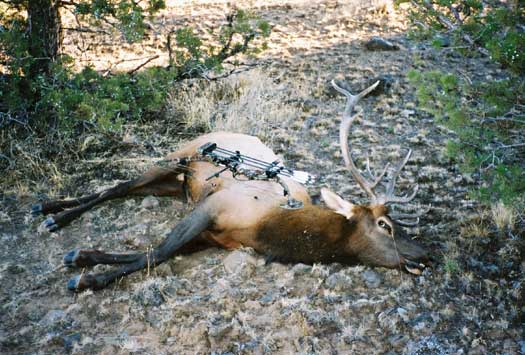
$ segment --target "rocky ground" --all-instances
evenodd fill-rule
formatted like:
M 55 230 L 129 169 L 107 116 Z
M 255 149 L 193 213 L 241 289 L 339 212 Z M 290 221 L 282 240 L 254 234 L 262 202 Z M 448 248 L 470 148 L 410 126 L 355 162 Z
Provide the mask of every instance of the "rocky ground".
M 315 173 L 320 179 L 310 190 L 316 196 L 321 186 L 328 186 L 352 201 L 366 203 L 366 199 L 344 169 L 337 141 L 337 123 L 345 101 L 326 85 L 331 78 L 343 80 L 356 91 L 378 76 L 389 79 L 385 92 L 363 101 L 364 118 L 351 132 L 355 155 L 361 163 L 369 153 L 373 168 L 398 159 L 408 146 L 415 152 L 400 183 L 403 189 L 418 181 L 420 189 L 416 202 L 432 207 L 419 226 L 408 231 L 433 251 L 436 263 L 418 278 L 395 270 L 362 266 L 266 264 L 263 257 L 249 249 L 230 251 L 211 249 L 177 257 L 156 269 L 134 274 L 102 291 L 70 293 L 64 285 L 76 273 L 61 266 L 62 255 L 76 247 L 118 251 L 143 250 L 158 243 L 190 208 L 170 199 L 150 197 L 111 202 L 89 212 L 56 234 L 49 234 L 39 227 L 42 217 L 34 218 L 29 214 L 30 205 L 40 199 L 57 195 L 75 196 L 114 185 L 118 181 L 135 176 L 152 164 L 147 159 L 173 151 L 187 137 L 159 122 L 127 127 L 126 141 L 132 142 L 132 149 L 101 153 L 101 159 L 75 162 L 73 172 L 58 186 L 41 186 L 0 194 L 0 305 L 0 352 L 7 354 L 99 353 L 104 354 L 239 354 L 265 353 L 280 354 L 525 354 L 523 331 L 523 264 L 515 245 L 507 241 L 491 222 L 492 215 L 467 198 L 466 191 L 474 186 L 471 178 L 460 175 L 456 166 L 444 153 L 445 142 L 451 133 L 435 125 L 432 117 L 418 110 L 406 74 L 411 68 L 451 70 L 472 79 L 505 75 L 482 58 L 455 57 L 448 49 L 437 50 L 407 39 L 403 13 L 388 13 L 366 10 L 356 15 L 353 7 L 332 0 L 306 3 L 295 2 L 253 7 L 274 26 L 268 49 L 258 58 L 245 60 L 263 64 L 220 83 L 192 82 L 177 86 L 166 115 L 192 117 L 218 114 L 223 118 L 211 128 L 237 128 L 260 136 L 292 166 Z M 169 8 L 154 25 L 189 23 L 217 25 L 227 5 L 206 2 Z M 362 45 L 373 36 L 382 36 L 400 47 L 393 51 L 369 51 Z M 230 101 L 214 101 L 209 93 L 226 89 L 240 93 Z M 85 144 L 96 147 L 95 136 Z

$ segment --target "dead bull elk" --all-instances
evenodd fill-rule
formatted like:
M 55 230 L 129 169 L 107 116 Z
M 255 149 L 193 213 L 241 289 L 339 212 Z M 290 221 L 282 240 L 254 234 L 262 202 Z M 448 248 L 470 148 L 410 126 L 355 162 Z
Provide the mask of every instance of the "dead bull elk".
M 351 157 L 348 142 L 348 134 L 356 115 L 351 114 L 356 103 L 376 87 L 378 82 L 355 96 L 332 82 L 334 89 L 346 96 L 347 101 L 340 128 L 340 143 L 345 164 L 358 184 L 367 192 L 371 199 L 370 205 L 366 206 L 352 204 L 326 188 L 321 189 L 321 194 L 328 208 L 312 204 L 305 188 L 290 174 L 274 179 L 239 179 L 237 174 L 245 163 L 242 157 L 250 156 L 253 161 L 270 161 L 273 168 L 281 166 L 276 164 L 278 157 L 256 137 L 241 134 L 222 132 L 208 134 L 197 138 L 166 157 L 167 167 L 155 166 L 137 179 L 121 183 L 112 188 L 76 199 L 51 201 L 32 206 L 33 214 L 56 214 L 45 221 L 44 225 L 51 231 L 57 230 L 96 205 L 108 200 L 135 195 L 171 196 L 183 199 L 187 197 L 196 204 L 194 210 L 181 220 L 160 245 L 146 252 L 119 254 L 90 249 L 76 249 L 66 254 L 63 260 L 66 266 L 81 268 L 102 264 L 118 264 L 122 266 L 105 273 L 83 273 L 69 280 L 67 286 L 70 290 L 101 289 L 120 277 L 148 267 L 157 266 L 171 257 L 184 245 L 190 242 L 207 242 L 227 248 L 250 247 L 272 258 L 293 262 L 341 262 L 347 264 L 361 263 L 392 268 L 403 267 L 411 273 L 420 274 L 428 259 L 426 251 L 414 241 L 408 238 L 399 226 L 407 224 L 406 218 L 418 218 L 422 213 L 397 215 L 406 222 L 394 221 L 396 216 L 389 214 L 388 203 L 407 203 L 413 199 L 417 191 L 417 185 L 409 196 L 394 196 L 396 178 L 410 157 L 410 151 L 389 176 L 384 192 L 380 194 L 375 189 L 386 173 L 387 165 L 376 178 L 369 170 L 372 180 L 366 180 L 357 169 Z M 206 151 L 216 147 L 231 153 L 237 170 L 227 168 L 204 158 Z

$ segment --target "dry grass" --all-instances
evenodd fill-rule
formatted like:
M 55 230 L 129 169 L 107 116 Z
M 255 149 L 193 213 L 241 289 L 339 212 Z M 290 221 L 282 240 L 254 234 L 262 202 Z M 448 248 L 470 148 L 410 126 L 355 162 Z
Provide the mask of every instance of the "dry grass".
M 481 237 L 488 237 L 490 234 L 489 224 L 488 221 L 489 217 L 484 213 L 476 214 L 470 218 L 466 218 L 462 221 L 462 225 L 460 228 L 460 236 L 469 238 L 470 237 L 478 238 Z
M 516 212 L 512 206 L 507 206 L 502 203 L 503 202 L 499 202 L 491 206 L 491 215 L 493 220 L 499 231 L 513 230 L 516 222 Z
M 293 93 L 290 89 L 291 84 L 285 83 L 278 84 L 266 74 L 258 69 L 234 75 L 220 81 L 210 82 L 201 81 L 202 85 L 192 85 L 183 90 L 179 88 L 169 94 L 167 106 L 167 117 L 182 123 L 189 129 L 212 131 L 225 131 L 245 133 L 257 136 L 266 142 L 271 142 L 276 128 L 283 128 L 300 115 L 299 109 L 285 103 Z M 201 86 L 206 85 L 206 90 Z

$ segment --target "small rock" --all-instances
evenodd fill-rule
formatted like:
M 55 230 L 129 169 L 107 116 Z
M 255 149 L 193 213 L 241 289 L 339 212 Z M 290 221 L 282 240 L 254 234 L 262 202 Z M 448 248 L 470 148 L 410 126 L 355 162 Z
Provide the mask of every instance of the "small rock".
M 44 326 L 51 326 L 60 321 L 66 316 L 66 312 L 62 310 L 50 310 L 40 321 L 39 323 Z
M 405 109 L 400 112 L 400 114 L 401 116 L 407 118 L 410 116 L 415 114 L 415 110 Z
M 81 334 L 79 333 L 74 333 L 63 337 L 63 344 L 65 348 L 70 350 L 74 348 L 75 344 L 79 344 L 81 339 Z
M 310 265 L 308 265 L 301 263 L 297 263 L 299 264 L 294 265 L 291 271 L 295 275 L 302 275 L 307 274 L 311 272 L 312 268 Z
M 401 334 L 396 334 L 394 335 L 389 337 L 388 340 L 391 345 L 394 349 L 400 349 L 405 346 L 406 343 L 408 342 L 409 338 L 407 335 Z
M 135 291 L 133 292 L 132 299 L 135 303 L 141 307 L 147 306 L 152 307 L 157 307 L 164 303 L 165 299 L 164 294 L 161 289 L 162 287 L 160 279 L 149 279 L 144 282 L 137 285 Z
M 26 267 L 24 265 L 18 264 L 11 264 L 6 267 L 6 272 L 9 274 L 18 274 L 22 273 L 26 271 Z
M 243 274 L 247 275 L 253 273 L 257 262 L 256 258 L 242 251 L 237 250 L 230 253 L 223 261 L 224 266 L 225 270 L 229 273 Z
M 146 196 L 148 197 L 144 198 L 141 204 L 141 207 L 146 209 L 150 209 L 155 208 L 159 206 L 159 201 L 156 197 L 152 196 Z
M 171 266 L 169 262 L 166 262 L 156 267 L 153 272 L 158 276 L 172 276 L 175 274 L 174 273 Z
M 381 283 L 381 278 L 378 273 L 372 270 L 365 270 L 361 275 L 368 288 L 374 288 L 378 287 Z
M 131 134 L 127 133 L 126 133 L 122 139 L 122 142 L 126 144 L 129 144 L 134 145 L 139 144 L 139 141 L 137 137 Z
M 369 96 L 377 96 L 385 94 L 389 94 L 393 87 L 395 82 L 394 76 L 388 74 L 384 74 L 373 78 L 368 80 L 363 88 L 363 89 L 372 85 L 379 80 L 379 83 L 377 87 L 369 93 Z
M 404 322 L 408 322 L 409 320 L 408 311 L 406 309 L 399 307 L 397 308 L 397 312 L 401 318 Z
M 365 48 L 370 51 L 390 51 L 399 50 L 399 46 L 381 37 L 375 37 L 377 36 L 373 37 L 368 41 L 364 43 Z
M 352 285 L 352 279 L 349 277 L 343 274 L 339 273 L 335 273 L 331 275 L 326 279 L 326 285 L 331 289 L 338 291 L 348 290 L 351 289 Z
M 435 48 L 444 47 L 449 47 L 451 43 L 450 37 L 441 35 L 436 35 L 432 40 L 432 46 L 437 47 Z

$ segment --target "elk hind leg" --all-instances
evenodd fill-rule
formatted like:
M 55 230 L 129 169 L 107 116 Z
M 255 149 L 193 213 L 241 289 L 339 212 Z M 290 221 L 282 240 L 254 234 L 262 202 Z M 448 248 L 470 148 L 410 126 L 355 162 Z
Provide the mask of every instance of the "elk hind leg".
M 93 200 L 98 197 L 102 194 L 99 192 L 73 199 L 59 200 L 46 201 L 39 203 L 31 205 L 31 212 L 33 216 L 41 215 L 39 214 L 45 215 L 53 213 L 57 213 L 66 210 L 64 209 L 75 207 L 86 203 Z
M 48 218 L 44 221 L 44 225 L 51 233 L 65 226 L 85 212 L 97 205 L 109 200 L 135 195 L 144 195 L 151 194 L 161 196 L 172 196 L 181 197 L 183 194 L 183 179 L 179 178 L 183 171 L 178 169 L 169 170 L 160 168 L 153 168 L 138 179 L 128 181 L 121 183 L 114 187 L 99 193 L 91 199 L 86 198 L 87 202 L 81 204 L 74 208 L 60 212 Z

